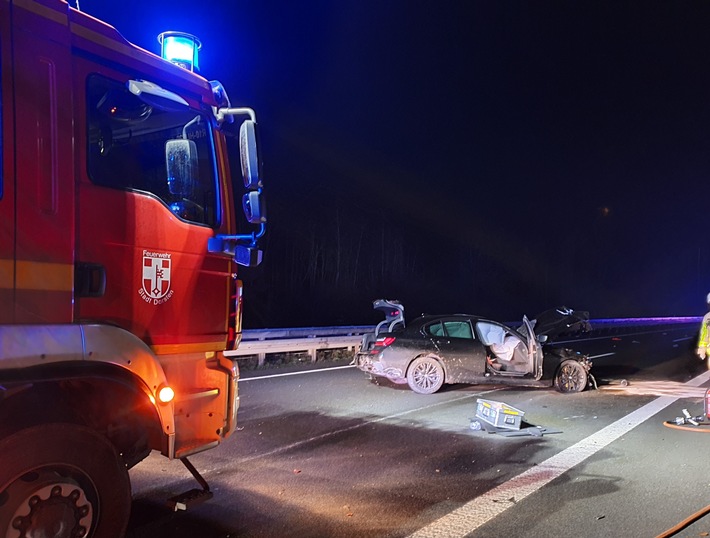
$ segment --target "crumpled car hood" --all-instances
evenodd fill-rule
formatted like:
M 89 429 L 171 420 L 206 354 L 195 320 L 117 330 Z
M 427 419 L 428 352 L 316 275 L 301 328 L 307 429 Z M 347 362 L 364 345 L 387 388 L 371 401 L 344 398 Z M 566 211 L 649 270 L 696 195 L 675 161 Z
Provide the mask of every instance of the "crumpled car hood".
M 534 319 L 534 330 L 537 336 L 547 335 L 549 341 L 564 333 L 587 332 L 593 330 L 589 321 L 589 313 L 586 311 L 575 311 L 569 308 L 563 306 L 556 308 L 547 310 L 537 315 Z

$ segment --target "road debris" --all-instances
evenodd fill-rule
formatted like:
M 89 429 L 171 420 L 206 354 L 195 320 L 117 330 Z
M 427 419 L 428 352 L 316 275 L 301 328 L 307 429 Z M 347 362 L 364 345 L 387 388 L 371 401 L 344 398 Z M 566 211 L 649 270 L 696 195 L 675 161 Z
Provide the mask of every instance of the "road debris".
M 546 434 L 561 433 L 561 430 L 551 429 L 530 424 L 523 420 L 525 412 L 504 403 L 490 400 L 478 399 L 476 417 L 470 420 L 470 429 L 474 431 L 484 431 L 490 434 L 498 434 L 505 437 L 530 436 L 541 437 Z

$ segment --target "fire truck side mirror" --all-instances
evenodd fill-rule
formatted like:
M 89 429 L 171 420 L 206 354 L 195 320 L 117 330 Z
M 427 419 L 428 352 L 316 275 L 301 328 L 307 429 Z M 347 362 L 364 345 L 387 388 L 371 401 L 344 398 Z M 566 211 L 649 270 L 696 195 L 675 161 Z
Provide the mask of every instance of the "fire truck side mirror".
M 260 177 L 256 130 L 256 117 L 254 111 L 249 108 L 214 107 L 214 114 L 220 129 L 233 138 L 235 133 L 228 128 L 228 124 L 235 125 L 228 119 L 245 115 L 250 117 L 240 124 L 238 140 L 239 144 L 239 154 L 243 183 L 247 191 L 242 198 L 242 206 L 244 217 L 249 224 L 258 225 L 259 229 L 246 233 L 234 235 L 217 235 L 208 241 L 208 251 L 232 254 L 236 263 L 243 266 L 254 267 L 261 263 L 263 253 L 259 246 L 260 239 L 264 236 L 266 229 L 266 209 L 262 191 L 263 186 Z M 228 100 L 217 97 L 217 101 L 221 104 L 228 104 Z
M 240 127 L 239 140 L 241 166 L 243 181 L 246 188 L 251 189 L 257 189 L 262 186 L 259 174 L 259 166 L 256 135 L 255 122 L 251 120 L 245 120 Z
M 250 191 L 243 196 L 243 211 L 248 222 L 252 224 L 260 224 L 266 222 L 266 214 L 264 201 L 261 196 L 261 193 L 256 191 Z
M 194 140 L 180 139 L 167 140 L 165 147 L 167 180 L 169 190 L 171 194 L 190 198 L 197 174 L 197 148 Z
M 257 248 L 250 247 L 245 245 L 237 245 L 234 252 L 234 259 L 237 264 L 247 267 L 256 267 L 261 264 L 263 256 L 263 251 Z

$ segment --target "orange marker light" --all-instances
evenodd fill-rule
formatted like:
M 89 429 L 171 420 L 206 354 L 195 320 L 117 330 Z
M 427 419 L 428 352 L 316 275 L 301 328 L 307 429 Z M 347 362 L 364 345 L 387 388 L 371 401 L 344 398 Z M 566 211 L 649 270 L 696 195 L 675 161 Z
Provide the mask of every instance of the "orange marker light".
M 158 392 L 158 399 L 163 403 L 168 403 L 173 400 L 175 394 L 172 388 L 168 386 L 163 386 Z

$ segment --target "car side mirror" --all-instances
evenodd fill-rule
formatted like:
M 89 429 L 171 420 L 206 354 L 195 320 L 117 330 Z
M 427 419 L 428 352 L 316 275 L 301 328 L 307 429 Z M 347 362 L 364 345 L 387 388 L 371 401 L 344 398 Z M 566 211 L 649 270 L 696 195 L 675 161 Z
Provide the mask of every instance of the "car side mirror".
M 548 338 L 548 335 L 541 335 L 538 337 L 538 341 L 541 343 L 543 343 L 547 342 Z

